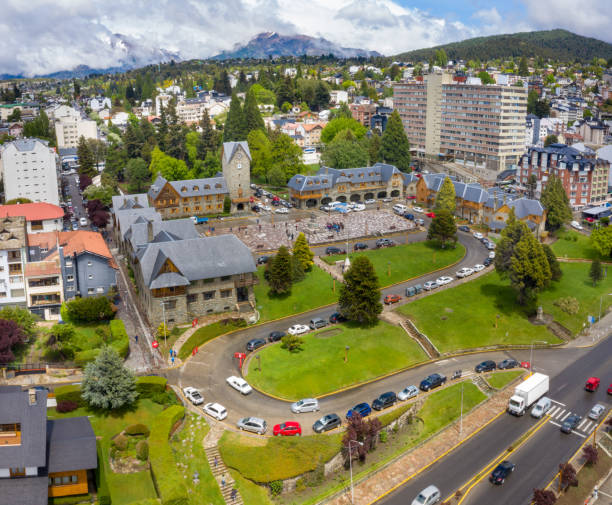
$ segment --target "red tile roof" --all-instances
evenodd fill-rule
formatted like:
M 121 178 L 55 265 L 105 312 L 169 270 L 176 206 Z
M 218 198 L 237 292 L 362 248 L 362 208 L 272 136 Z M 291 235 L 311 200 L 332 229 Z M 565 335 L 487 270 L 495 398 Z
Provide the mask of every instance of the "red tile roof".
M 33 221 L 53 219 L 63 218 L 64 212 L 62 208 L 54 204 L 43 202 L 37 202 L 35 203 L 28 203 L 9 205 L 0 205 L 0 217 L 5 217 L 24 216 L 27 221 Z
M 61 273 L 60 266 L 54 261 L 41 261 L 37 262 L 26 263 L 25 274 L 26 277 L 31 277 L 49 275 L 57 275 Z

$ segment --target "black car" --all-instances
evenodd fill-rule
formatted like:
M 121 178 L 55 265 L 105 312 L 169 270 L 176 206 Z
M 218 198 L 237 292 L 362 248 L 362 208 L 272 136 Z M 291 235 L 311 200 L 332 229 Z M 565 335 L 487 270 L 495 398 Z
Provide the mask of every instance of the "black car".
M 265 340 L 260 338 L 249 340 L 246 346 L 246 350 L 249 351 L 253 351 L 265 345 L 266 341 Z
M 259 256 L 256 261 L 257 266 L 258 265 L 261 265 L 265 264 L 269 261 L 270 257 L 271 256 L 265 255 L 261 256 Z
M 467 232 L 469 233 L 470 232 L 470 228 L 466 225 L 462 225 L 458 227 L 459 232 L 460 231 Z
M 574 414 L 572 414 L 564 420 L 560 429 L 564 433 L 570 434 L 572 430 L 576 429 L 581 420 L 581 416 Z
M 325 251 L 327 255 L 345 254 L 345 251 L 337 247 L 332 246 L 328 246 Z
M 372 404 L 372 408 L 376 410 L 382 410 L 389 407 L 394 405 L 397 400 L 397 395 L 393 392 L 388 392 L 381 394 L 378 398 L 374 400 Z
M 493 263 L 493 259 L 492 259 L 488 257 L 483 261 L 484 266 L 487 267 Z
M 425 378 L 420 384 L 420 389 L 424 391 L 428 391 L 431 389 L 438 387 L 442 385 L 446 382 L 446 377 L 440 374 L 436 373 Z
M 519 364 L 516 360 L 512 359 L 506 359 L 502 361 L 497 365 L 498 370 L 499 369 L 508 369 L 515 368 L 519 366 Z
M 354 250 L 363 250 L 368 249 L 368 245 L 364 243 L 360 242 L 358 242 L 354 244 Z
M 321 433 L 335 428 L 341 425 L 341 420 L 339 416 L 335 414 L 329 414 L 324 416 L 314 423 L 313 427 L 313 431 L 317 433 Z
M 515 470 L 515 465 L 509 461 L 505 460 L 500 463 L 494 470 L 489 478 L 490 482 L 497 485 L 502 485 L 507 477 Z
M 256 212 L 260 212 L 261 210 L 261 208 L 257 205 L 253 205 L 251 208 L 252 211 Z
M 491 371 L 496 369 L 496 363 L 492 360 L 486 360 L 476 365 L 475 370 L 478 373 Z
M 381 238 L 376 241 L 376 247 L 379 248 L 386 247 L 390 247 L 395 245 L 395 242 L 391 239 L 385 238 Z
M 329 322 L 333 324 L 343 322 L 347 320 L 345 316 L 338 312 L 334 312 L 329 318 Z
M 269 342 L 273 342 L 280 341 L 285 335 L 285 333 L 281 331 L 274 331 L 269 334 L 268 339 Z

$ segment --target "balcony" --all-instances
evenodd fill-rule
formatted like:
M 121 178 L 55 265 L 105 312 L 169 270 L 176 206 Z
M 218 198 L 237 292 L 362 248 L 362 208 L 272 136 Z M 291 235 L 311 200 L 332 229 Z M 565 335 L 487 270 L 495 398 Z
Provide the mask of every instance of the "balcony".
M 47 294 L 31 295 L 30 302 L 30 306 L 39 307 L 37 306 L 56 305 L 61 304 L 61 295 L 58 293 L 50 293 L 52 294 Z
M 251 278 L 245 276 L 234 280 L 234 284 L 235 288 L 238 288 L 252 286 L 259 284 L 259 278 L 254 275 L 250 277 Z

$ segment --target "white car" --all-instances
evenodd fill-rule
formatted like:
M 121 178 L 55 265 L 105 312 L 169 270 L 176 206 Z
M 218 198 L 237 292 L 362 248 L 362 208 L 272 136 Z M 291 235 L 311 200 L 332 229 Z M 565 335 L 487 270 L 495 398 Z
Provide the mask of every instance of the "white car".
M 80 226 L 87 226 L 88 223 L 87 218 L 83 217 L 81 217 L 79 221 Z
M 572 221 L 570 224 L 573 228 L 578 230 L 582 230 L 583 228 L 580 224 L 580 223 L 576 221 Z
M 185 387 L 184 389 L 183 387 L 183 392 L 186 398 L 190 400 L 194 405 L 199 405 L 203 403 L 204 399 L 201 394 L 198 390 L 192 387 Z
M 376 203 L 376 200 L 374 199 L 367 199 L 363 202 L 367 205 L 374 204 Z
M 319 411 L 318 399 L 309 398 L 307 399 L 303 399 L 293 403 L 290 408 L 293 413 L 299 413 L 312 412 Z
M 461 278 L 466 277 L 473 274 L 474 272 L 473 268 L 465 267 L 456 272 L 456 276 L 459 278 Z
M 491 251 L 490 250 L 488 258 L 489 257 L 491 259 L 495 259 L 496 254 L 495 251 Z
M 261 435 L 265 434 L 267 429 L 267 425 L 266 421 L 260 418 L 252 417 L 246 417 L 241 419 L 237 422 L 237 426 L 240 430 L 244 430 L 260 434 Z
M 297 324 L 292 326 L 288 329 L 288 333 L 292 335 L 299 335 L 307 332 L 310 330 L 309 326 L 300 324 Z
M 482 233 L 478 232 L 474 232 L 473 235 L 473 237 L 479 240 L 483 240 L 481 239 L 484 237 Z
M 229 385 L 244 395 L 251 393 L 252 389 L 250 385 L 243 379 L 239 377 L 231 376 L 226 379 L 226 381 Z
M 427 291 L 435 289 L 439 287 L 439 284 L 435 281 L 428 281 L 424 283 L 423 288 L 423 289 Z
M 280 207 L 275 210 L 275 213 L 280 214 L 288 214 L 289 210 L 287 208 L 283 207 Z
M 215 419 L 221 421 L 227 417 L 227 410 L 221 405 L 217 403 L 207 403 L 202 407 L 203 411 Z
M 364 211 L 366 207 L 365 206 L 364 204 L 357 203 L 352 206 L 352 210 L 357 212 L 358 211 Z
M 481 264 L 476 264 L 475 266 L 474 264 L 473 270 L 474 272 L 478 272 L 484 270 L 485 266 Z
M 412 207 L 413 212 L 422 213 L 423 213 L 423 209 L 422 208 L 418 206 L 413 206 L 415 207 Z
M 450 277 L 446 276 L 442 276 L 436 279 L 436 283 L 440 286 L 448 284 L 454 280 Z
M 397 398 L 402 401 L 415 397 L 418 395 L 418 389 L 415 385 L 410 385 L 398 393 Z
M 263 210 L 268 212 L 272 211 L 272 207 L 271 207 L 267 205 L 264 205 L 262 206 Z

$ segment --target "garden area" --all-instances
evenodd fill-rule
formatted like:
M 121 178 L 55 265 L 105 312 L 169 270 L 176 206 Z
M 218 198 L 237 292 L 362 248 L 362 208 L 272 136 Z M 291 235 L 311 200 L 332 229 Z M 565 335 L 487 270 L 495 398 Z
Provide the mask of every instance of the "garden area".
M 511 370 L 513 371 L 496 372 L 492 374 L 486 376 L 486 381 L 493 387 L 497 389 L 502 389 L 517 378 L 524 374 L 524 370 Z
M 590 237 L 576 231 L 565 229 L 561 229 L 556 232 L 557 240 L 550 245 L 558 258 L 579 259 L 584 259 L 593 260 L 597 258 L 603 260 L 599 252 L 593 246 L 591 242 Z
M 351 260 L 356 256 L 364 254 L 373 264 L 381 286 L 383 287 L 420 276 L 432 271 L 446 267 L 461 260 L 465 254 L 465 248 L 458 242 L 455 248 L 441 248 L 431 241 L 427 241 L 400 245 L 392 247 L 357 251 L 349 254 Z M 321 257 L 325 262 L 332 265 L 337 261 L 345 259 L 345 254 Z
M 495 271 L 470 282 L 431 295 L 398 308 L 398 312 L 411 318 L 420 331 L 427 335 L 442 353 L 466 349 L 497 345 L 529 344 L 536 339 L 553 344 L 562 342 L 543 325 L 532 325 L 527 318 L 536 312 L 536 306 L 519 306 L 516 301 L 516 293 L 506 280 L 502 280 Z M 612 279 L 606 278 L 594 286 L 589 277 L 589 263 L 561 263 L 562 278 L 540 293 L 537 304 L 542 305 L 544 314 L 551 314 L 556 321 L 564 326 L 574 335 L 581 330 L 589 315 L 598 316 L 600 300 L 603 314 L 612 303 L 612 297 L 605 296 L 612 291 Z
M 316 397 L 408 367 L 416 363 L 426 360 L 426 355 L 417 343 L 399 327 L 380 321 L 373 327 L 362 327 L 352 323 L 341 324 L 305 335 L 300 350 L 292 352 L 283 348 L 281 344 L 265 347 L 257 353 L 261 362 L 261 372 L 257 367 L 255 361 L 251 360 L 246 378 L 251 384 L 269 393 L 290 400 L 295 400 L 305 397 Z M 348 362 L 344 359 L 348 353 Z M 333 369 L 333 374 L 327 373 Z M 346 346 L 350 347 L 347 353 Z
M 193 350 L 220 335 L 242 328 L 246 327 L 246 322 L 242 319 L 224 319 L 224 320 L 216 322 L 198 329 L 184 342 L 180 349 L 178 354 L 180 359 L 184 360 L 191 355 Z M 167 348 L 171 348 L 170 343 Z

